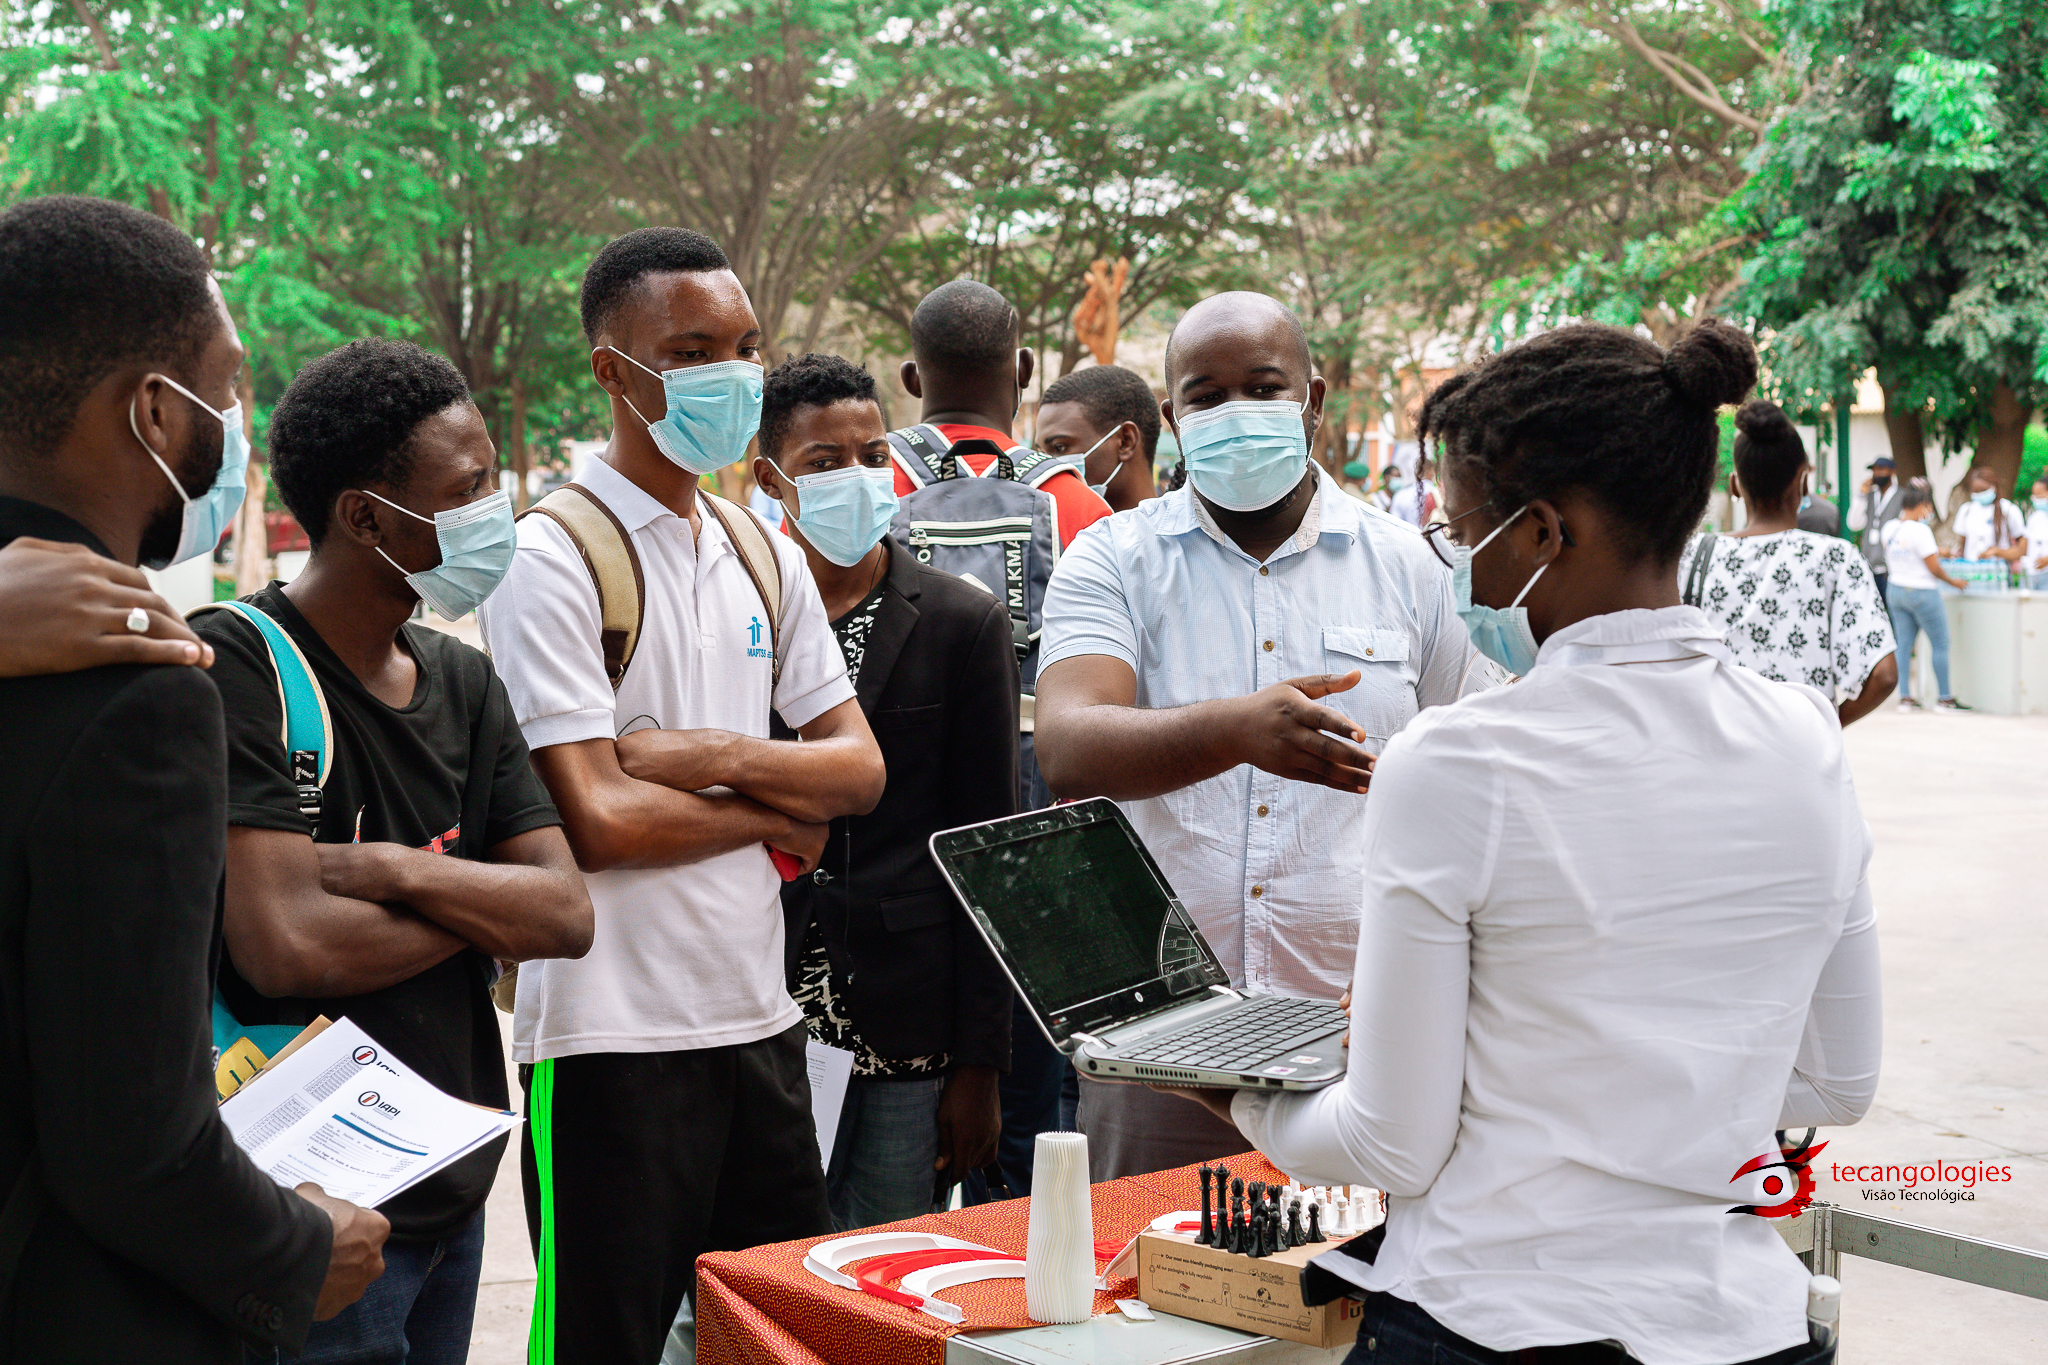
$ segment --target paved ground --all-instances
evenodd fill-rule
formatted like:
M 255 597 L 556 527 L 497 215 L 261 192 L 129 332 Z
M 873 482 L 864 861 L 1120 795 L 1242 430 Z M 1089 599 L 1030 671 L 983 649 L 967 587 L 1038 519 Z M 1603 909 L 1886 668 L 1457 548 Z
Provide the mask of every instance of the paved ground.
M 1823 1160 L 1855 1165 L 1977 1161 L 2011 1167 L 2011 1181 L 1979 1188 L 1972 1203 L 1868 1202 L 1858 1186 L 1822 1179 L 1818 1197 L 1896 1218 L 2019 1245 L 2048 1250 L 2048 1018 L 2041 1006 L 2046 878 L 2027 863 L 2048 817 L 2048 719 L 1896 714 L 1887 707 L 1848 732 L 1862 800 L 1878 842 L 1874 874 L 1885 956 L 1886 1018 L 1885 1072 L 1874 1111 L 1863 1124 L 1822 1134 L 1832 1142 Z M 1902 1365 L 1962 1360 L 1988 1365 L 2048 1360 L 2048 1304 L 1846 1257 L 1842 1365 Z M 473 1365 L 515 1365 L 522 1360 L 533 1277 L 513 1161 L 509 1160 L 489 1206 L 490 1232 L 472 1359 Z

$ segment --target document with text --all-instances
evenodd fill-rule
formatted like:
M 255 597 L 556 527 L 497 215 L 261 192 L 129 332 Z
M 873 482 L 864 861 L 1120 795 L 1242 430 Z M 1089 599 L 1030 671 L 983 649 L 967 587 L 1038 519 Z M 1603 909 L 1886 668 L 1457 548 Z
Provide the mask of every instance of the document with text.
M 332 1197 L 373 1208 L 515 1127 L 520 1117 L 459 1100 L 418 1077 L 345 1017 L 310 1037 L 305 1036 L 221 1105 L 220 1113 L 236 1142 L 267 1175 L 287 1189 L 311 1180 Z

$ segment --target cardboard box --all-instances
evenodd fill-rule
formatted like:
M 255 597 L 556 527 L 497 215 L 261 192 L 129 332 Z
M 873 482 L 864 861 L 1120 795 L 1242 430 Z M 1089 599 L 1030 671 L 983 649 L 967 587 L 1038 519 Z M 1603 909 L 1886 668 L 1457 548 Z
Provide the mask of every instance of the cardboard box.
M 1155 1310 L 1244 1331 L 1323 1348 L 1339 1347 L 1356 1339 L 1363 1305 L 1348 1296 L 1311 1309 L 1302 1302 L 1300 1270 L 1312 1259 L 1335 1248 L 1335 1241 L 1298 1247 L 1257 1259 L 1194 1244 L 1192 1234 L 1142 1233 L 1138 1245 L 1138 1297 Z

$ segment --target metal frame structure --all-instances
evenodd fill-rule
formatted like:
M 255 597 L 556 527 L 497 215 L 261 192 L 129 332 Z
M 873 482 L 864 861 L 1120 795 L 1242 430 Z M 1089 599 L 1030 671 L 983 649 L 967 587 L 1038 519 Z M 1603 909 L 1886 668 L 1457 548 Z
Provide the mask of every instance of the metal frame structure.
M 2048 1254 L 1868 1214 L 1818 1201 L 1780 1229 L 1783 1236 L 1812 1273 L 1840 1277 L 1841 1256 L 1852 1255 L 2038 1299 L 2048 1300 Z

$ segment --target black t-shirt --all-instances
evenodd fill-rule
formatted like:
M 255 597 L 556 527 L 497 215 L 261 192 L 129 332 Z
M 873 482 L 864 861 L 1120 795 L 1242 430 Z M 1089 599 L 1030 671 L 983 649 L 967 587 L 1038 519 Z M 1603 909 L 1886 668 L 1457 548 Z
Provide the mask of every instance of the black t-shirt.
M 278 621 L 303 651 L 326 698 L 331 758 L 316 843 L 389 842 L 482 860 L 498 844 L 521 833 L 562 823 L 530 763 L 504 687 L 485 655 L 442 632 L 408 623 L 402 635 L 419 668 L 415 694 L 407 706 L 394 708 L 373 696 L 313 630 L 276 583 L 245 600 Z M 221 969 L 221 990 L 231 1010 L 245 1024 L 301 1024 L 321 1015 L 349 1018 L 423 1078 L 459 1098 L 504 1109 L 509 1103 L 499 1026 L 488 992 L 495 964 L 475 949 L 466 949 L 422 973 L 375 993 L 336 999 L 264 998 L 227 961 Z M 274 666 L 257 628 L 230 611 L 213 611 L 198 617 L 194 627 L 217 651 L 211 676 L 222 697 L 229 753 L 227 820 L 232 825 L 307 833 L 281 736 L 282 710 Z M 422 1239 L 439 1237 L 465 1222 L 487 1196 L 503 1145 L 494 1142 L 382 1206 L 396 1237 Z M 465 798 L 474 780 L 489 784 L 482 831 L 462 829 Z

